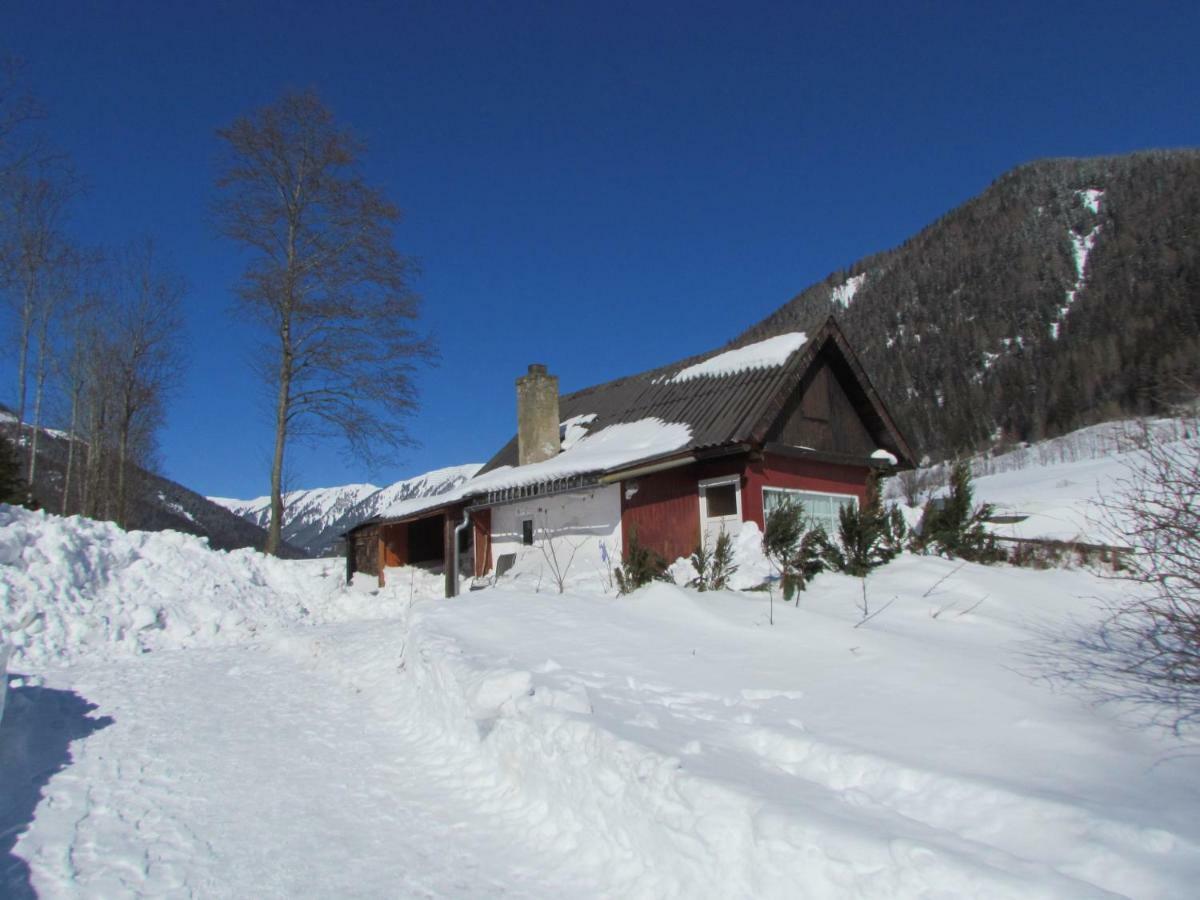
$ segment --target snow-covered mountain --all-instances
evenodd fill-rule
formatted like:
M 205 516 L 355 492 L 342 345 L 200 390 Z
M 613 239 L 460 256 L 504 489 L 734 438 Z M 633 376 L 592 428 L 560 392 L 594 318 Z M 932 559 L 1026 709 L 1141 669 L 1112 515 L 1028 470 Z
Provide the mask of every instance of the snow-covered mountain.
M 370 483 L 291 491 L 284 495 L 285 508 L 283 534 L 284 540 L 315 555 L 325 555 L 331 552 L 339 535 L 360 522 L 370 518 L 397 501 L 443 494 L 457 487 L 476 473 L 482 464 L 466 464 L 434 470 L 381 488 Z M 263 528 L 268 527 L 270 516 L 270 497 L 262 497 L 246 500 L 210 496 L 212 502 Z

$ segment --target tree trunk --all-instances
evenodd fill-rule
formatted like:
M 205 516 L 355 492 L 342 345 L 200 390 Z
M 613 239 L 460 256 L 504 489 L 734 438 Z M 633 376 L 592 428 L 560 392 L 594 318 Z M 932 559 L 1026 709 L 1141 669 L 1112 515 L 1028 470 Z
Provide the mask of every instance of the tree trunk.
M 40 435 L 42 401 L 47 374 L 47 348 L 49 319 L 48 312 L 41 317 L 37 339 L 38 343 L 35 379 L 35 392 L 33 418 L 31 432 L 28 474 L 28 483 L 30 494 L 34 490 L 37 462 L 37 449 Z
M 127 480 L 126 476 L 128 445 L 128 438 L 130 427 L 130 417 L 126 409 L 126 414 L 122 417 L 118 442 L 118 453 L 116 479 L 116 510 L 114 521 L 122 528 L 126 528 L 126 500 Z
M 79 394 L 78 387 L 72 384 L 72 392 L 70 422 L 68 434 L 68 452 L 63 485 L 61 515 L 69 515 L 69 500 L 75 453 L 78 418 Z
M 27 388 L 27 362 L 33 316 L 33 289 L 27 276 L 24 290 L 18 353 L 18 386 L 17 409 L 17 442 L 19 447 L 22 438 L 25 419 Z
M 291 374 L 290 369 L 290 351 L 285 348 L 280 368 L 280 382 L 276 418 L 276 434 L 271 473 L 271 514 L 265 551 L 269 554 L 278 556 L 281 543 L 281 533 L 283 512 L 282 487 L 282 476 L 286 436 Z

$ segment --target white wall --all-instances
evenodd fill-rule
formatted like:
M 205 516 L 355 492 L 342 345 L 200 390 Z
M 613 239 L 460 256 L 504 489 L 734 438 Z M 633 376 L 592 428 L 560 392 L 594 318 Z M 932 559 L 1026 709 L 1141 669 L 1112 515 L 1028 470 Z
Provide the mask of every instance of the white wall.
M 568 581 L 604 580 L 609 569 L 602 557 L 601 544 L 614 567 L 620 563 L 621 554 L 620 525 L 620 486 L 614 484 L 546 497 L 538 497 L 493 508 L 491 521 L 493 566 L 504 553 L 515 553 L 518 558 L 512 574 L 523 579 L 541 577 L 548 582 L 552 579 L 553 561 L 547 559 L 548 544 L 552 546 L 562 568 L 568 556 L 575 552 L 568 575 Z M 524 519 L 532 519 L 534 524 L 534 546 L 523 545 L 521 524 Z

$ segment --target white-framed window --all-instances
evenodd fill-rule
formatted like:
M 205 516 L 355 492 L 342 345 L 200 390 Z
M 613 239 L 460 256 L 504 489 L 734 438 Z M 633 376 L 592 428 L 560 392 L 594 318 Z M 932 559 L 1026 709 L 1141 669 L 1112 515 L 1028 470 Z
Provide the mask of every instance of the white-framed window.
M 764 521 L 773 509 L 789 501 L 801 504 L 809 528 L 821 525 L 829 536 L 834 537 L 838 534 L 840 510 L 846 507 L 857 508 L 858 500 L 856 495 L 838 494 L 772 487 L 763 487 L 763 505 Z
M 741 521 L 741 503 L 740 478 L 737 474 L 716 478 L 706 479 L 699 482 L 700 508 L 701 516 L 704 521 Z

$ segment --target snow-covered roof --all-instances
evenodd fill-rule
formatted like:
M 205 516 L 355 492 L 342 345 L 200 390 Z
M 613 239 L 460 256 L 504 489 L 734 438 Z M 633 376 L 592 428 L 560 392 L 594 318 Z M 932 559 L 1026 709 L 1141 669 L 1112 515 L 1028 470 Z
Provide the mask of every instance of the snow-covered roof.
M 791 356 L 807 342 L 807 334 L 800 332 L 792 332 L 773 337 L 716 355 L 699 363 L 686 367 L 666 380 L 675 383 L 708 376 L 725 376 L 749 370 L 782 366 Z
M 664 422 L 654 417 L 638 421 L 615 424 L 577 438 L 557 455 L 547 460 L 522 466 L 501 466 L 467 481 L 454 490 L 435 496 L 402 501 L 384 509 L 379 516 L 385 519 L 404 518 L 432 509 L 497 490 L 536 485 L 574 476 L 608 471 L 677 450 L 687 445 L 691 437 L 691 429 L 685 424 Z M 572 417 L 564 426 L 579 425 L 578 419 L 587 417 Z

